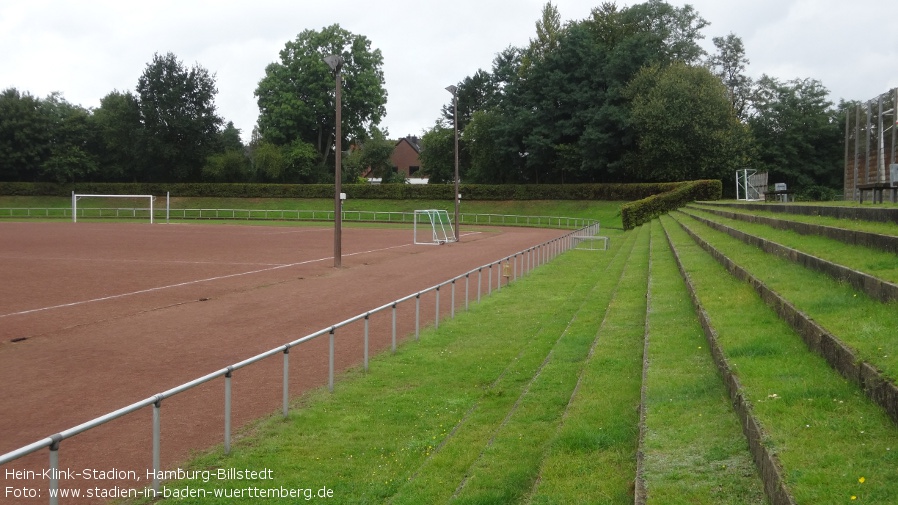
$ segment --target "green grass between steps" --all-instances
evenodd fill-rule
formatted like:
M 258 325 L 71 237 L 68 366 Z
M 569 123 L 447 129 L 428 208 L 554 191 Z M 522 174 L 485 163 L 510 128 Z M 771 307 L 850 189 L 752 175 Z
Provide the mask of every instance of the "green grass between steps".
M 868 400 L 856 386 L 846 381 L 828 366 L 823 359 L 807 350 L 800 338 L 761 301 L 750 286 L 736 280 L 694 243 L 670 217 L 663 217 L 662 222 L 671 235 L 713 325 L 719 333 L 720 345 L 742 384 L 745 396 L 766 433 L 765 444 L 779 459 L 783 466 L 786 484 L 798 503 L 890 503 L 898 493 L 898 480 L 894 476 L 898 460 L 898 431 L 882 411 Z
M 816 216 L 757 210 L 750 210 L 732 206 L 710 205 L 695 202 L 688 205 L 687 208 L 710 210 L 720 210 L 745 215 L 751 215 L 787 221 L 820 225 L 838 228 L 847 230 L 898 236 L 898 223 L 887 223 L 840 218 L 824 216 Z
M 566 328 L 569 321 L 581 313 L 586 293 L 597 291 L 595 286 L 605 279 L 618 277 L 632 243 L 629 239 L 616 252 L 610 264 L 605 257 L 600 263 L 590 266 L 594 258 L 578 258 L 588 260 L 580 272 L 585 284 L 568 298 L 563 313 L 566 320 L 557 319 L 558 324 L 540 328 L 540 341 L 526 346 L 495 388 L 502 393 L 485 398 L 473 406 L 469 416 L 446 442 L 391 499 L 390 503 L 465 503 L 469 502 L 508 503 L 528 490 L 535 475 L 534 466 L 540 455 L 540 447 L 545 444 L 546 432 L 557 419 L 558 398 L 565 394 L 564 382 L 557 380 L 564 376 L 555 364 L 568 365 L 572 351 L 576 351 Z M 564 262 L 575 258 L 567 256 L 555 261 Z M 504 384 L 510 381 L 516 381 L 513 389 Z
M 824 274 L 809 270 L 789 260 L 772 256 L 689 218 L 683 218 L 683 222 L 702 236 L 738 264 L 750 272 L 854 350 L 859 359 L 869 362 L 879 368 L 885 375 L 893 380 L 898 379 L 898 334 L 895 330 L 898 326 L 898 302 L 882 303 L 854 290 L 850 285 L 836 281 Z M 673 214 L 679 218 L 682 214 Z
M 540 479 L 540 466 L 556 435 L 590 350 L 597 337 L 597 332 L 612 293 L 620 281 L 620 271 L 632 264 L 632 255 L 625 252 L 617 256 L 611 266 L 591 282 L 591 287 L 584 296 L 578 297 L 579 306 L 560 333 L 553 347 L 493 436 L 469 470 L 466 479 L 450 503 L 516 503 L 522 501 Z M 594 475 L 591 481 L 609 482 L 612 473 Z M 579 494 L 576 499 L 564 503 L 581 502 L 591 494 Z M 593 426 L 592 431 L 598 435 L 600 426 Z M 570 479 L 569 474 L 562 474 L 558 479 Z M 626 491 L 625 478 L 619 488 Z M 639 248 L 638 239 L 634 247 Z
M 383 355 L 373 360 L 368 375 L 355 370 L 347 372 L 332 395 L 318 390 L 303 397 L 286 422 L 275 417 L 258 424 L 246 437 L 235 443 L 228 457 L 216 451 L 192 461 L 191 468 L 271 468 L 274 481 L 171 482 L 166 489 L 240 489 L 248 487 L 330 488 L 339 503 L 443 503 L 460 489 L 457 499 L 463 501 L 478 489 L 477 482 L 488 478 L 493 450 L 516 455 L 531 452 L 537 438 L 529 423 L 543 420 L 536 399 L 569 397 L 570 380 L 541 382 L 540 366 L 548 379 L 562 377 L 551 363 L 563 365 L 577 356 L 576 346 L 555 345 L 600 278 L 616 276 L 607 266 L 613 260 L 619 269 L 627 259 L 617 254 L 624 242 L 619 235 L 612 237 L 612 250 L 600 253 L 576 251 L 564 255 L 450 321 L 443 321 L 438 331 L 423 331 L 420 342 L 403 345 L 396 355 Z M 511 494 L 524 495 L 530 490 L 539 459 L 511 458 L 514 465 L 500 469 L 506 475 L 525 476 L 511 482 Z M 233 499 L 204 498 L 169 501 L 180 503 L 234 503 Z
M 647 362 L 645 390 L 646 412 L 646 429 L 643 446 L 647 503 L 663 505 L 692 504 L 766 504 L 762 483 L 753 463 L 739 422 L 712 358 L 700 324 L 660 224 L 653 221 L 651 271 L 649 293 Z
M 569 400 L 563 421 L 557 428 L 550 447 L 541 465 L 538 479 L 526 503 L 544 504 L 592 503 L 615 504 L 633 503 L 638 435 L 638 408 L 640 400 L 648 259 L 649 229 L 644 226 L 633 231 L 637 239 L 619 282 L 615 285 L 607 308 L 597 303 L 589 310 L 595 313 L 592 320 L 580 319 L 573 321 L 571 330 L 593 339 L 592 348 L 582 368 L 577 386 Z
M 898 282 L 898 255 L 861 246 L 856 246 L 821 236 L 799 234 L 793 231 L 779 230 L 766 225 L 745 222 L 723 217 L 693 209 L 683 209 L 685 214 L 698 216 L 796 250 L 876 277 L 883 280 L 894 283 Z

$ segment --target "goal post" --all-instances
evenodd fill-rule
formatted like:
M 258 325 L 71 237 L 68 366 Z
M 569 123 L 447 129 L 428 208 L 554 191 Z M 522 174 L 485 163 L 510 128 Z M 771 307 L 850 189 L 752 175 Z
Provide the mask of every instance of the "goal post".
M 446 210 L 428 209 L 423 210 L 415 210 L 413 223 L 414 233 L 414 244 L 423 245 L 437 245 L 455 241 L 453 225 Z
M 138 199 L 147 199 L 149 203 L 148 207 L 150 223 L 154 223 L 154 205 L 155 197 L 152 195 L 130 195 L 108 194 L 79 194 L 72 191 L 72 214 L 73 222 L 77 222 L 78 210 L 78 201 L 83 198 L 110 198 L 119 199 L 123 198 Z M 132 209 L 133 213 L 131 217 L 136 217 L 136 213 L 137 209 Z M 116 217 L 119 217 L 117 212 Z

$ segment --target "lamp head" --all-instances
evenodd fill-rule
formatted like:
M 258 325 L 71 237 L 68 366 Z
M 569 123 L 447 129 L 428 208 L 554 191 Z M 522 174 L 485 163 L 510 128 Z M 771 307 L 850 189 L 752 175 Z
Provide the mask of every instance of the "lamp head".
M 329 55 L 323 59 L 330 67 L 334 72 L 339 72 L 344 62 L 342 56 L 336 55 Z

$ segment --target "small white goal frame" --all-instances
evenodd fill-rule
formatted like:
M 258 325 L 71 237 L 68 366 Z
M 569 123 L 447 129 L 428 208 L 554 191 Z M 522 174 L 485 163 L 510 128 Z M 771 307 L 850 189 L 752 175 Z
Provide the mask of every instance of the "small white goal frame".
M 88 198 L 147 198 L 149 201 L 149 211 L 150 223 L 154 224 L 154 206 L 155 196 L 151 195 L 132 195 L 110 194 L 77 194 L 72 191 L 72 212 L 73 222 L 77 222 L 77 203 L 79 199 L 87 197 Z
M 572 235 L 573 245 L 572 249 L 575 250 L 598 251 L 603 251 L 608 250 L 609 238 L 606 236 Z
M 430 209 L 414 210 L 413 228 L 414 234 L 414 244 L 419 245 L 439 245 L 450 242 L 455 242 L 455 238 L 453 225 L 446 210 Z M 421 235 L 419 238 L 419 222 L 420 216 L 426 216 L 426 220 L 422 223 L 421 230 Z M 429 229 L 430 233 L 428 234 L 425 228 Z M 428 226 L 423 223 L 430 223 Z

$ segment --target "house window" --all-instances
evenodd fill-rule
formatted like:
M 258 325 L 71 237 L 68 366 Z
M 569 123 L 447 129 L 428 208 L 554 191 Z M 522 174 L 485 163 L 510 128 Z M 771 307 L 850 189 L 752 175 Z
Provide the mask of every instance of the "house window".
M 420 168 L 419 166 L 409 166 L 409 174 L 412 175 L 416 173 Z

